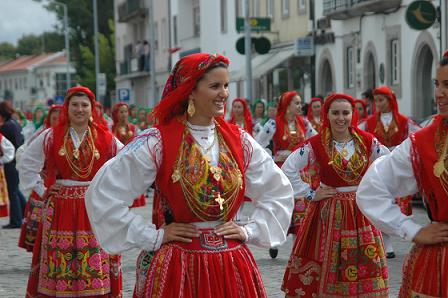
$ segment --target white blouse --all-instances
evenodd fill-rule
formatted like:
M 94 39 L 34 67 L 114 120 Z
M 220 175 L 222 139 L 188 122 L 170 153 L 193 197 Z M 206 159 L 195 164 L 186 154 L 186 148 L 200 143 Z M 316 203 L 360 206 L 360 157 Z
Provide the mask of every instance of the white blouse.
M 114 158 L 106 163 L 99 171 L 93 180 L 86 194 L 86 205 L 91 224 L 97 238 L 105 250 L 110 253 L 116 254 L 132 248 L 138 248 L 150 251 L 159 249 L 162 243 L 164 229 L 157 230 L 155 226 L 142 217 L 130 211 L 128 206 L 132 205 L 134 198 L 144 192 L 155 180 L 162 157 L 162 141 L 159 130 L 155 128 L 149 128 L 146 133 L 129 144 Z M 241 139 L 245 148 L 250 148 L 252 152 L 244 152 L 246 170 L 245 171 L 245 196 L 251 198 L 255 207 L 249 222 L 244 225 L 243 229 L 247 237 L 246 242 L 264 247 L 278 246 L 286 240 L 286 232 L 289 226 L 293 205 L 292 188 L 287 178 L 275 164 L 271 158 L 264 150 L 250 135 L 241 130 Z M 204 148 L 210 147 L 211 164 L 216 165 L 218 161 L 219 145 L 215 140 L 215 126 L 198 126 L 187 124 L 188 128 L 204 154 Z
M 4 136 L 3 135 L 0 144 L 1 151 L 2 155 L 0 157 L 0 165 L 3 165 L 10 162 L 14 159 L 15 153 L 15 149 L 12 143 Z
M 393 234 L 411 241 L 422 227 L 413 221 L 411 216 L 407 216 L 402 213 L 398 205 L 394 203 L 396 197 L 403 197 L 414 194 L 418 192 L 418 188 L 413 169 L 411 159 L 411 142 L 408 137 L 405 141 L 394 149 L 391 154 L 381 157 L 373 163 L 364 176 L 358 188 L 357 195 L 357 204 L 366 217 L 370 219 L 374 225 L 378 227 L 387 234 Z
M 45 161 L 44 142 L 47 136 L 50 137 L 53 131 L 50 127 L 32 140 L 26 147 L 21 157 L 20 163 L 18 163 L 17 168 L 19 172 L 20 182 L 21 189 L 25 192 L 31 192 L 33 189 L 38 195 L 43 196 L 46 189 L 44 185 L 44 182 L 40 174 L 44 166 Z M 75 131 L 70 127 L 70 135 L 76 148 L 78 148 L 84 137 L 85 132 L 80 139 Z M 114 137 L 115 145 L 119 151 L 124 145 Z
M 295 197 L 304 197 L 310 200 L 314 199 L 315 192 L 311 189 L 310 185 L 306 183 L 301 179 L 300 172 L 302 170 L 310 163 L 315 163 L 316 161 L 313 149 L 310 143 L 308 142 L 290 154 L 282 166 L 282 170 L 286 175 L 292 184 Z M 370 160 L 372 161 L 383 155 L 388 154 L 389 150 L 375 139 L 373 139 Z M 346 148 L 348 154 L 344 159 L 348 161 L 355 152 L 355 144 L 353 140 L 351 140 L 345 145 L 341 143 L 334 141 L 335 147 L 338 152 L 342 152 L 344 147 Z

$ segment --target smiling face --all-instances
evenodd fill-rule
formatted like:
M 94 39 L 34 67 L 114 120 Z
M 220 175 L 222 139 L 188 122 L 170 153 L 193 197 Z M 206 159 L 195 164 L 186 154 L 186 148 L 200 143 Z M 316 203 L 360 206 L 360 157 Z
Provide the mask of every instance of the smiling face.
M 444 66 L 439 66 L 436 73 L 436 79 L 434 80 L 435 86 L 435 98 L 436 102 L 439 112 L 439 114 L 448 119 L 448 65 Z
M 381 94 L 376 94 L 378 95 L 374 95 L 374 101 L 376 108 L 377 111 L 382 113 L 386 113 L 390 112 L 390 104 L 389 100 L 385 95 Z
M 299 115 L 301 112 L 302 105 L 302 101 L 300 96 L 296 95 L 297 96 L 294 96 L 290 103 L 288 107 L 288 113 L 291 115 Z
M 197 84 L 195 88 L 189 97 L 189 99 L 193 100 L 195 111 L 194 115 L 190 117 L 193 121 L 200 120 L 197 122 L 203 123 L 210 122 L 214 116 L 215 117 L 224 115 L 224 110 L 225 104 L 229 95 L 229 77 L 228 70 L 223 67 L 218 67 L 208 71 Z
M 314 117 L 320 117 L 321 109 L 322 105 L 320 101 L 314 101 L 313 103 L 312 101 L 311 107 L 312 113 Z
M 352 107 L 349 101 L 342 99 L 337 99 L 331 103 L 328 114 L 328 118 L 333 135 L 338 134 L 343 134 L 347 132 L 351 122 L 352 118 Z
M 86 95 L 79 96 L 75 95 L 70 98 L 68 110 L 69 119 L 72 125 L 81 126 L 87 124 L 92 113 L 92 108 L 91 103 L 89 99 Z
M 240 118 L 244 116 L 244 107 L 242 103 L 238 101 L 234 101 L 232 105 L 232 111 L 233 115 L 237 118 Z

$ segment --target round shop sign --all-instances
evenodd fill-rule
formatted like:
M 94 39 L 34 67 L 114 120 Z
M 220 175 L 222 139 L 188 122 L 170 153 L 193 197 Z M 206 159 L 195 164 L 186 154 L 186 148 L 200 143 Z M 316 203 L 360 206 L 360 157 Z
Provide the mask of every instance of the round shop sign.
M 436 9 L 433 4 L 429 1 L 425 0 L 419 0 L 411 3 L 407 8 L 405 16 L 407 24 L 413 29 L 418 30 L 424 30 L 432 26 L 437 18 L 437 13 Z

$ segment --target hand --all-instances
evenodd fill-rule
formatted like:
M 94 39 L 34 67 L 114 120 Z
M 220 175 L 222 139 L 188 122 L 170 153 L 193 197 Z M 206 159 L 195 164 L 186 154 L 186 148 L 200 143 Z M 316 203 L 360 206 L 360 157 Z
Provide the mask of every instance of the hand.
M 242 228 L 234 222 L 233 221 L 229 221 L 216 227 L 215 232 L 217 235 L 224 236 L 225 239 L 234 239 L 243 242 L 247 239 L 244 232 Z
M 415 236 L 413 240 L 416 244 L 429 245 L 440 244 L 438 243 L 448 242 L 448 223 L 432 223 L 423 227 Z
M 61 184 L 56 183 L 54 184 L 49 188 L 48 192 L 48 196 L 53 196 L 57 194 L 58 194 L 59 191 L 62 186 Z
M 181 223 L 170 223 L 172 224 L 160 227 L 164 230 L 164 234 L 163 238 L 162 243 L 166 243 L 174 241 L 189 243 L 193 240 L 190 239 L 194 237 L 199 237 L 200 234 L 195 226 L 191 224 Z
M 331 187 L 323 186 L 321 186 L 317 188 L 313 201 L 319 201 L 325 199 L 330 198 L 337 194 L 337 190 L 335 188 Z

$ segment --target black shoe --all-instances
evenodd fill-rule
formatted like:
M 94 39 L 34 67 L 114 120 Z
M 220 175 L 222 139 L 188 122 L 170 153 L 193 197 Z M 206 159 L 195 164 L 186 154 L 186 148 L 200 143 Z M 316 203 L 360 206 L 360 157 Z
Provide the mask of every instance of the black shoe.
M 395 253 L 393 252 L 387 252 L 386 257 L 387 259 L 391 259 L 396 257 Z
M 1 228 L 6 229 L 16 229 L 21 227 L 16 225 L 10 224 L 6 225 L 5 225 Z
M 277 257 L 278 253 L 278 249 L 276 248 L 273 248 L 269 249 L 269 254 L 271 257 L 271 258 L 275 259 Z

